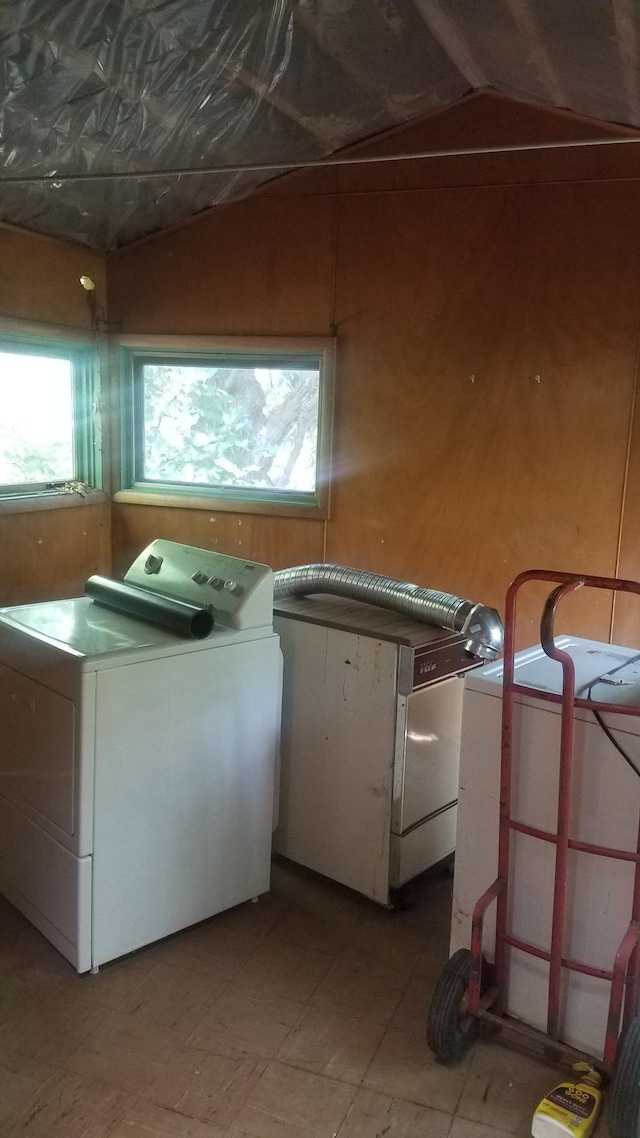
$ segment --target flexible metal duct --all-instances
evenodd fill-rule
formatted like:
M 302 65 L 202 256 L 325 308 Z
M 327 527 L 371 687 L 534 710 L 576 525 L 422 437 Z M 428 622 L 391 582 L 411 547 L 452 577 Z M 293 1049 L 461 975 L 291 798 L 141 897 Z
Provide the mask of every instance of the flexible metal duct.
M 497 610 L 453 595 L 420 587 L 414 584 L 342 566 L 321 563 L 294 567 L 276 572 L 274 576 L 274 599 L 322 593 L 350 598 L 387 608 L 415 619 L 459 632 L 468 638 L 464 648 L 472 655 L 489 660 L 494 660 L 502 649 L 504 632 L 502 621 Z

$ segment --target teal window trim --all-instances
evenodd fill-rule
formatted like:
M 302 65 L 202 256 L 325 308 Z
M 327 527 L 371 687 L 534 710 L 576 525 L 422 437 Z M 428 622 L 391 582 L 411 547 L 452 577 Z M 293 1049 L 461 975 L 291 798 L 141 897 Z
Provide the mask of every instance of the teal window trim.
M 244 349 L 134 348 L 120 347 L 117 361 L 120 386 L 121 491 L 115 497 L 125 501 L 128 493 L 148 498 L 149 504 L 162 504 L 162 498 L 170 498 L 170 504 L 175 505 L 196 506 L 200 502 L 203 508 L 234 509 L 280 514 L 297 513 L 328 517 L 329 478 L 333 408 L 333 350 L 297 347 L 248 351 Z M 184 364 L 207 367 L 317 368 L 319 372 L 319 388 L 317 428 L 316 488 L 311 491 L 296 491 L 271 488 L 230 486 L 220 483 L 194 483 L 149 479 L 144 476 L 144 412 L 143 367 L 149 363 L 161 363 L 168 366 Z
M 101 489 L 103 475 L 101 437 L 102 433 L 99 415 L 100 369 L 98 351 L 92 343 L 12 335 L 0 332 L 0 354 L 7 353 L 69 360 L 72 365 L 72 426 L 74 477 L 69 481 L 30 482 L 21 484 L 0 484 L 0 500 L 54 496 L 58 494 L 73 492 L 76 488 Z

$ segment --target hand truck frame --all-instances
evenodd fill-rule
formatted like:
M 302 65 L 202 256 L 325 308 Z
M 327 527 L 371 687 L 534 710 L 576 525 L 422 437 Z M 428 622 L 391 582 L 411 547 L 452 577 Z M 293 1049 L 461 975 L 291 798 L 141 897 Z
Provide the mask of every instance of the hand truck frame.
M 640 818 L 635 852 L 573 840 L 569 834 L 573 764 L 574 712 L 576 708 L 640 717 L 640 706 L 614 704 L 575 697 L 575 665 L 570 655 L 555 645 L 554 626 L 559 602 L 582 587 L 640 595 L 640 583 L 626 580 L 532 569 L 515 577 L 506 596 L 500 777 L 500 809 L 497 878 L 476 903 L 472 917 L 471 950 L 459 949 L 446 965 L 434 992 L 427 1028 L 428 1043 L 443 1062 L 460 1059 L 478 1028 L 507 1033 L 514 1043 L 556 1062 L 588 1061 L 619 1082 L 612 1091 L 612 1131 L 614 1138 L 637 1138 L 640 1134 L 640 1019 L 637 1015 L 640 984 Z M 564 956 L 564 946 L 569 850 L 635 863 L 630 922 L 609 971 Z M 514 702 L 517 695 L 558 704 L 561 708 L 557 824 L 556 833 L 543 831 L 511 817 Z M 508 930 L 508 894 L 510 871 L 510 837 L 515 831 L 556 846 L 551 941 L 548 952 L 512 936 Z M 567 1045 L 560 1037 L 560 996 L 563 969 L 611 982 L 608 1017 L 602 1061 Z M 556 583 L 545 603 L 540 624 L 540 642 L 547 656 L 562 666 L 562 695 L 515 682 L 515 643 L 518 594 L 524 584 L 534 581 Z M 505 1008 L 509 947 L 549 962 L 549 978 L 546 1033 L 509 1016 Z M 492 903 L 496 903 L 495 964 L 491 967 L 483 962 L 482 945 L 485 916 Z

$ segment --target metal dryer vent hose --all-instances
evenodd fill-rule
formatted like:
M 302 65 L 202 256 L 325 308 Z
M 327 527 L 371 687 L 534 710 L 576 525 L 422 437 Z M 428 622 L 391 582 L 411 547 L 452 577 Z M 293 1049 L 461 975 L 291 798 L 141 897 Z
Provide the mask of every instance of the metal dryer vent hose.
M 497 610 L 453 595 L 420 587 L 414 584 L 342 566 L 319 563 L 280 570 L 274 574 L 274 599 L 315 594 L 330 594 L 354 599 L 389 609 L 418 620 L 458 632 L 467 637 L 465 650 L 477 657 L 493 661 L 503 649 L 504 626 Z

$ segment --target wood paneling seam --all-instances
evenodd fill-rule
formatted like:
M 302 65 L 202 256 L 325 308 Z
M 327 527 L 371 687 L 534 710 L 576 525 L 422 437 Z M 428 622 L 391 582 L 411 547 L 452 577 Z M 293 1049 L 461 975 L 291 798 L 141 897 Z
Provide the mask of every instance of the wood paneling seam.
M 621 504 L 614 574 L 615 578 L 619 576 L 626 502 L 628 485 L 630 461 L 632 444 L 638 381 L 638 374 L 640 363 L 640 326 L 637 337 L 632 393 L 625 459 Z M 609 635 L 609 643 L 613 642 L 617 594 L 615 592 L 612 597 L 610 630 Z
M 536 181 L 524 176 L 520 181 L 476 183 L 456 183 L 452 184 L 445 182 L 437 185 L 392 187 L 376 189 L 334 190 L 278 194 L 277 200 L 299 200 L 315 198 L 348 198 L 357 196 L 364 197 L 379 195 L 392 195 L 474 190 L 534 188 L 541 186 L 555 187 L 609 184 L 640 182 L 640 174 L 614 177 L 608 176 L 542 180 Z
M 333 482 L 335 467 L 334 461 L 336 408 L 338 396 L 337 391 L 338 377 L 337 364 L 338 360 L 337 353 L 337 339 L 334 375 L 333 408 L 333 420 L 331 434 L 332 439 L 330 460 L 330 489 L 328 518 L 324 518 L 323 531 L 323 562 L 327 561 L 328 522 L 332 511 Z M 337 332 L 335 322 L 335 307 L 337 283 L 338 244 L 339 234 L 339 203 L 336 199 L 334 211 L 333 238 L 333 259 L 331 285 L 330 310 L 330 327 L 332 336 L 337 337 Z
M 332 262 L 333 260 L 331 283 L 330 310 L 330 325 L 331 335 L 335 337 L 336 333 L 335 316 L 335 305 L 337 282 L 338 235 L 339 223 L 339 204 L 337 199 L 334 204 L 333 233 L 333 251 Z

